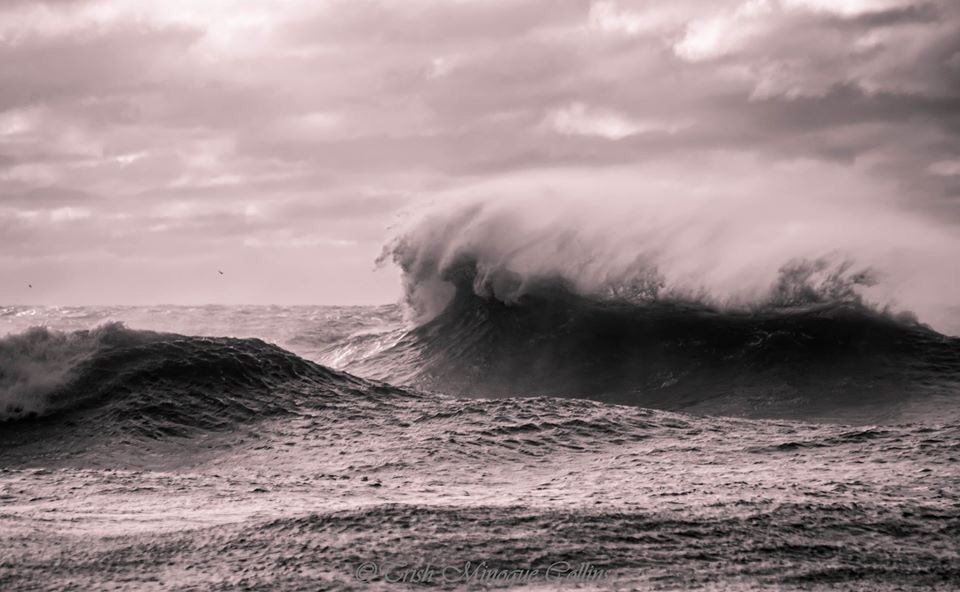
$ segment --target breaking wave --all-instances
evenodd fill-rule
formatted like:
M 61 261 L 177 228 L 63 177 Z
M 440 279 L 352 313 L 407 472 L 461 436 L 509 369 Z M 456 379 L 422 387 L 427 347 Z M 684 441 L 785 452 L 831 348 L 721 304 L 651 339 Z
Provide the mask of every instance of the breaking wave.
M 465 279 L 448 307 L 435 318 L 411 329 L 391 347 L 346 365 L 348 371 L 398 384 L 475 396 L 545 395 L 590 398 L 605 402 L 701 413 L 762 417 L 832 417 L 854 408 L 879 418 L 921 398 L 931 402 L 945 396 L 955 405 L 960 386 L 960 340 L 941 335 L 911 319 L 870 309 L 854 301 L 829 302 L 735 311 L 711 308 L 699 303 L 654 302 L 641 304 L 588 299 L 559 286 L 542 286 L 509 303 L 474 294 L 471 281 Z
M 75 422 L 85 418 L 105 431 L 116 430 L 157 438 L 167 435 L 185 435 L 198 430 L 228 429 L 241 422 L 295 412 L 302 404 L 314 407 L 361 400 L 382 393 L 382 387 L 297 357 L 292 353 L 257 339 L 196 337 L 129 329 L 116 322 L 93 329 L 66 333 L 39 327 L 0 339 L 0 420 L 12 421 L 63 415 Z
M 876 289 L 890 277 L 885 269 L 859 264 L 843 250 L 798 249 L 800 256 L 785 259 L 777 248 L 778 266 L 758 243 L 734 265 L 708 249 L 737 253 L 743 244 L 710 243 L 711 229 L 693 228 L 679 238 L 643 221 L 633 230 L 631 242 L 590 231 L 590 223 L 577 225 L 547 210 L 536 223 L 506 207 L 476 203 L 428 215 L 398 235 L 385 249 L 380 261 L 391 259 L 402 269 L 405 295 L 415 326 L 391 345 L 371 355 L 356 357 L 343 366 L 351 372 L 393 382 L 452 393 L 486 396 L 545 394 L 668 409 L 753 416 L 828 416 L 848 407 L 882 413 L 927 396 L 956 398 L 960 376 L 960 340 L 937 333 Z M 726 266 L 724 273 L 707 269 L 697 276 L 688 272 L 705 267 L 695 259 Z M 683 228 L 668 225 L 667 230 L 683 234 Z M 708 251 L 691 251 L 691 244 Z

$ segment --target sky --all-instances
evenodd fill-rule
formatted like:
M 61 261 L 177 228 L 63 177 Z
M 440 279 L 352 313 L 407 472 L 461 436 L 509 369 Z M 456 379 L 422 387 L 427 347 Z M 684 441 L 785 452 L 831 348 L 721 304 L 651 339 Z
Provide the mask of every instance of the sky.
M 960 4 L 953 0 L 673 0 L 669 2 L 541 0 L 278 0 L 270 3 L 217 0 L 3 0 L 0 17 L 0 303 L 58 304 L 235 303 L 369 304 L 396 301 L 401 291 L 397 269 L 373 265 L 392 231 L 424 205 L 475 195 L 576 198 L 585 209 L 642 194 L 709 196 L 714 206 L 751 210 L 762 199 L 768 209 L 829 199 L 852 200 L 842 224 L 853 228 L 882 210 L 882 233 L 897 233 L 894 211 L 910 218 L 911 239 L 960 234 Z M 954 274 L 947 259 L 939 275 Z

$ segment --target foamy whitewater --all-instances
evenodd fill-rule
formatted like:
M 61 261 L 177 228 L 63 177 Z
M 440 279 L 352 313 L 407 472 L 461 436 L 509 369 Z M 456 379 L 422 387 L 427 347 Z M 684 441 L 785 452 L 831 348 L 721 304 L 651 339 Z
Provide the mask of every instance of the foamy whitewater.
M 359 590 L 396 588 L 579 590 L 957 590 L 960 582 L 960 339 L 947 335 L 951 312 L 915 291 L 884 292 L 900 271 L 857 258 L 849 249 L 798 253 L 747 272 L 749 256 L 694 279 L 687 239 L 649 233 L 628 252 L 618 238 L 555 231 L 554 221 L 525 229 L 497 208 L 476 206 L 433 214 L 399 233 L 383 254 L 405 271 L 406 303 L 379 307 L 5 307 L 0 313 L 0 590 Z

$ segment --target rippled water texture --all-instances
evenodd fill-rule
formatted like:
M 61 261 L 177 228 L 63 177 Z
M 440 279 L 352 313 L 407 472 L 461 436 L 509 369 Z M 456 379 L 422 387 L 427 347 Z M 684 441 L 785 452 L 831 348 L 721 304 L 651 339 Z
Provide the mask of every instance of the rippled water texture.
M 804 401 L 760 390 L 769 345 L 753 350 L 747 333 L 770 319 L 732 324 L 730 343 L 757 368 L 726 380 L 755 381 L 749 392 L 717 388 L 731 416 L 692 414 L 649 385 L 634 394 L 658 405 L 619 405 L 573 397 L 558 387 L 549 398 L 531 391 L 480 399 L 468 396 L 491 385 L 480 372 L 447 393 L 434 392 L 466 364 L 452 343 L 405 331 L 397 308 L 267 308 L 239 309 L 7 309 L 0 358 L 8 421 L 0 425 L 0 590 L 349 590 L 423 588 L 425 584 L 391 584 L 420 570 L 435 589 L 728 590 L 954 590 L 960 587 L 960 429 L 950 388 L 957 344 L 917 328 L 870 324 L 869 336 L 891 334 L 899 346 L 859 345 L 860 330 L 840 333 L 850 364 L 871 355 L 891 356 L 928 371 L 907 381 L 909 409 L 886 390 L 877 400 L 844 398 L 839 407 L 803 392 Z M 330 365 L 396 372 L 414 359 L 400 388 L 332 369 Z M 516 324 L 462 347 L 494 347 L 516 337 Z M 685 401 L 702 401 L 706 386 L 682 381 Z M 532 366 L 526 386 L 550 387 L 542 371 Z M 843 365 L 813 384 L 837 384 Z M 681 348 L 676 368 L 685 369 L 693 350 Z M 560 340 L 556 355 L 588 342 Z M 527 572 L 524 581 L 482 574 Z M 557 582 L 558 564 L 572 574 L 570 583 Z M 815 357 L 798 361 L 797 371 L 811 368 Z M 825 410 L 839 409 L 845 417 L 824 419 Z M 593 321 L 592 310 L 570 322 Z

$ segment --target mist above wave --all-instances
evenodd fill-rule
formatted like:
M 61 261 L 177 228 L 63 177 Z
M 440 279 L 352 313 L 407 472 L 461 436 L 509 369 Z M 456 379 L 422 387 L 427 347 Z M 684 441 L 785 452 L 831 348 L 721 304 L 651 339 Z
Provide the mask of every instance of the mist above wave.
M 812 304 L 850 302 L 912 318 L 912 311 L 935 325 L 946 314 L 939 303 L 949 300 L 942 292 L 944 264 L 960 247 L 956 238 L 888 204 L 814 195 L 796 201 L 748 196 L 732 199 L 646 197 L 607 200 L 543 196 L 529 197 L 453 199 L 427 209 L 402 228 L 385 247 L 379 261 L 393 260 L 402 270 L 406 302 L 418 322 L 433 318 L 449 303 L 457 287 L 510 304 L 547 286 L 559 286 L 582 297 L 634 303 L 661 302 L 694 303 L 718 309 L 744 310 Z

